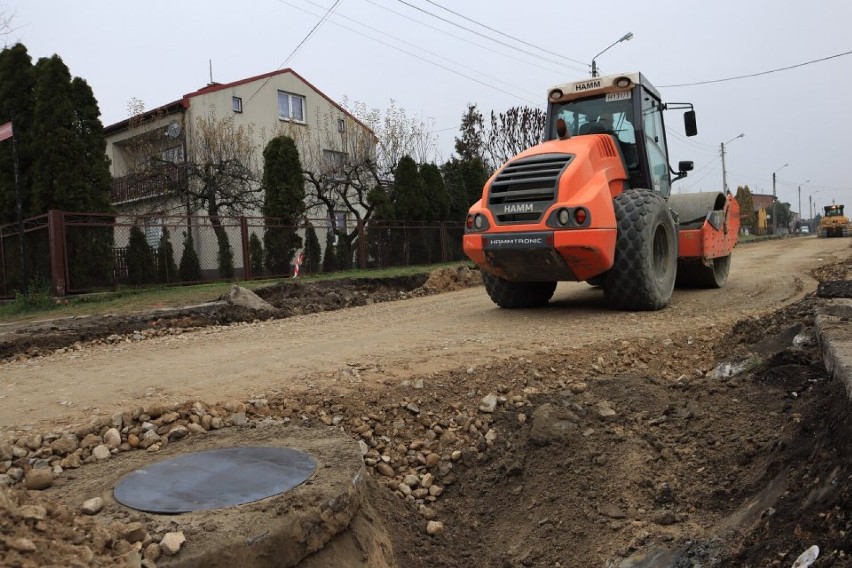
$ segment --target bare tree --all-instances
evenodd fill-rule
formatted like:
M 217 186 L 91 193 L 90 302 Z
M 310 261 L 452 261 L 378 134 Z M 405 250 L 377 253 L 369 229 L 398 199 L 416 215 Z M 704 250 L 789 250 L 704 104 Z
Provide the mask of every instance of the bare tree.
M 145 110 L 145 103 L 140 99 L 136 97 L 132 97 L 126 104 L 127 113 L 130 119 L 141 116 Z
M 9 37 L 15 29 L 12 26 L 13 15 L 7 8 L 0 6 L 0 36 L 3 40 L 3 46 L 9 46 Z
M 545 113 L 542 109 L 524 106 L 510 108 L 505 113 L 495 114 L 492 110 L 490 128 L 487 135 L 486 145 L 492 171 L 497 168 L 510 158 L 542 141 L 545 128 Z
M 319 211 L 330 220 L 329 232 L 344 240 L 347 247 L 351 245 L 357 236 L 357 222 L 366 222 L 373 213 L 373 205 L 369 198 L 371 190 L 381 185 L 384 173 L 377 160 L 377 139 L 371 131 L 366 129 L 350 116 L 339 113 L 330 112 L 323 116 L 318 116 L 318 127 L 314 130 L 300 129 L 296 140 L 300 149 L 306 185 L 306 207 L 309 213 Z M 340 211 L 345 211 L 349 217 L 357 221 L 353 227 L 337 226 L 336 213 Z
M 375 133 L 377 141 L 376 148 L 376 163 L 383 176 L 390 177 L 396 165 L 403 156 L 409 155 L 418 163 L 427 163 L 435 160 L 437 152 L 437 140 L 431 126 L 421 119 L 408 116 L 406 110 L 397 106 L 392 98 L 388 107 L 385 111 L 374 108 L 368 110 L 364 103 L 355 102 L 348 110 Z M 348 105 L 344 97 L 344 108 Z
M 301 127 L 288 129 L 287 134 L 293 136 L 300 148 L 307 186 L 306 204 L 309 210 L 318 208 L 328 213 L 331 223 L 331 231 L 341 239 L 345 247 L 351 247 L 357 235 L 357 222 L 368 221 L 375 210 L 376 192 L 389 192 L 396 164 L 403 155 L 410 155 L 419 161 L 427 161 L 434 155 L 437 145 L 435 135 L 422 120 L 410 117 L 392 101 L 387 110 L 367 109 L 365 104 L 357 102 L 348 107 L 349 114 L 334 111 L 318 116 L 318 127 L 313 131 Z M 350 227 L 337 227 L 335 214 L 344 210 L 356 223 Z M 348 106 L 344 98 L 344 107 Z
M 187 190 L 188 197 L 195 206 L 206 211 L 220 244 L 227 238 L 219 217 L 225 215 L 237 215 L 260 208 L 262 204 L 258 158 L 258 150 L 254 142 L 253 126 L 237 125 L 232 117 L 218 118 L 213 112 L 206 116 L 198 117 L 192 127 L 191 137 L 192 145 L 187 164 L 189 179 Z

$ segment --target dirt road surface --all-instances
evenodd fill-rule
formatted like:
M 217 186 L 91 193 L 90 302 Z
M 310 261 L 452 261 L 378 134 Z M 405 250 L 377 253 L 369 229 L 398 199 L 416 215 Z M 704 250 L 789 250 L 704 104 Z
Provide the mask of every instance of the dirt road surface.
M 849 254 L 848 240 L 811 237 L 742 245 L 735 250 L 728 285 L 721 290 L 676 290 L 670 306 L 660 312 L 628 313 L 608 310 L 601 292 L 583 283 L 561 283 L 547 309 L 515 311 L 497 309 L 482 288 L 247 325 L 215 328 L 194 333 L 42 357 L 0 366 L 0 428 L 17 428 L 42 422 L 63 426 L 95 413 L 110 413 L 132 405 L 179 402 L 200 397 L 212 401 L 282 392 L 317 391 L 329 386 L 361 389 L 443 370 L 481 366 L 506 357 L 631 339 L 671 336 L 714 326 L 725 326 L 738 319 L 780 307 L 817 287 L 808 270 Z

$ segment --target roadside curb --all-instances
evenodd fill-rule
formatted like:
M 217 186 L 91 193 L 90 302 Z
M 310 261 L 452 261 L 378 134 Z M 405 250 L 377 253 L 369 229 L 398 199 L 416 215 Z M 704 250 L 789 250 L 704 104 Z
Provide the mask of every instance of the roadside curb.
M 852 299 L 846 298 L 825 299 L 822 304 L 817 306 L 815 312 L 815 325 L 817 338 L 822 354 L 825 366 L 832 378 L 840 380 L 844 384 L 848 399 L 852 400 Z

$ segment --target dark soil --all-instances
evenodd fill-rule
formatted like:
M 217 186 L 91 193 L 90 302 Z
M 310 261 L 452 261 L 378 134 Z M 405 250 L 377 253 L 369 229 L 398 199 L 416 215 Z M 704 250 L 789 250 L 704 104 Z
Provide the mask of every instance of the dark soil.
M 852 567 L 852 466 L 850 406 L 842 385 L 829 379 L 812 342 L 803 348 L 783 347 L 746 375 L 725 379 L 690 374 L 669 382 L 654 374 L 605 374 L 589 379 L 589 390 L 575 395 L 569 388 L 531 397 L 531 420 L 519 424 L 517 409 L 497 411 L 492 426 L 501 433 L 495 447 L 466 455 L 465 467 L 439 503 L 439 515 L 450 527 L 443 538 L 423 535 L 422 520 L 386 504 L 382 513 L 393 518 L 400 565 L 409 567 L 444 566 L 492 567 L 571 566 L 653 567 L 732 566 L 742 567 L 791 566 L 799 554 L 815 543 L 823 550 L 816 567 Z M 812 296 L 764 320 L 771 329 L 810 328 Z M 722 344 L 733 345 L 755 324 L 742 321 Z M 602 400 L 617 413 L 603 421 L 598 413 Z M 507 374 L 529 374 L 529 369 L 513 368 Z M 537 364 L 561 366 L 565 361 L 549 360 Z

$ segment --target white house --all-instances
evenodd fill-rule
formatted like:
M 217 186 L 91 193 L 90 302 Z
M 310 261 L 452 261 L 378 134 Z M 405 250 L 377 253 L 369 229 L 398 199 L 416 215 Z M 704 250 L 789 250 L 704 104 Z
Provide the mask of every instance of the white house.
M 204 219 L 208 212 L 199 210 L 187 197 L 187 190 L 195 181 L 188 174 L 187 164 L 198 158 L 204 140 L 203 127 L 211 121 L 229 125 L 230 143 L 244 145 L 243 154 L 259 177 L 262 166 L 262 152 L 269 139 L 285 133 L 296 141 L 304 169 L 312 171 L 332 171 L 343 166 L 354 152 L 375 153 L 376 137 L 369 127 L 290 68 L 224 84 L 212 83 L 169 103 L 106 127 L 107 154 L 110 159 L 113 178 L 112 200 L 118 212 L 128 215 L 146 215 L 145 230 L 150 244 L 157 245 L 164 226 L 169 227 L 173 243 L 180 243 L 180 231 L 191 229 L 203 268 L 214 267 L 216 263 L 216 247 L 205 243 Z M 234 265 L 239 268 L 242 264 L 242 252 L 235 244 L 245 237 L 245 229 L 228 220 L 225 224 L 234 252 Z M 337 223 L 348 223 L 346 210 L 313 207 L 307 217 L 325 218 L 334 216 Z M 258 208 L 243 208 L 238 213 L 249 218 L 261 216 Z M 262 233 L 262 220 L 249 220 L 249 232 Z M 116 231 L 116 246 L 123 246 L 122 231 Z M 137 218 L 124 217 L 128 227 Z

